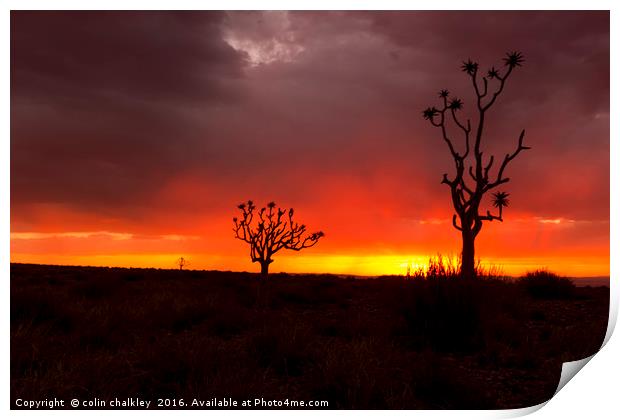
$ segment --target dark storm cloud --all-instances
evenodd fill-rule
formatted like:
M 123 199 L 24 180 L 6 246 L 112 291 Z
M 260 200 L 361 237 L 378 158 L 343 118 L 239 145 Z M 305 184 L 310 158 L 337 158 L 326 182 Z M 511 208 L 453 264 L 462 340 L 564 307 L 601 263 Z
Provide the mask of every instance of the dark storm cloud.
M 516 73 L 491 116 L 488 141 L 492 151 L 501 155 L 511 149 L 521 128 L 526 128 L 533 151 L 510 168 L 514 208 L 544 216 L 595 219 L 608 217 L 609 165 L 609 14 L 602 12 L 432 12 L 156 13 L 21 13 L 12 13 L 12 206 L 47 201 L 124 218 L 191 208 L 197 213 L 247 197 L 284 198 L 297 205 L 323 207 L 346 195 L 347 189 L 369 195 L 359 200 L 358 207 L 382 208 L 404 217 L 416 218 L 440 208 L 448 212 L 446 192 L 438 182 L 452 164 L 437 131 L 419 117 L 422 109 L 435 103 L 437 89 L 447 87 L 471 105 L 471 86 L 459 68 L 461 59 L 479 59 L 483 68 L 500 63 L 505 50 L 518 49 L 526 53 L 527 64 Z M 205 185 L 209 193 L 191 194 L 168 203 L 159 192 L 177 178 Z M 343 216 L 348 203 L 341 203 Z
M 189 99 L 207 100 L 224 98 L 229 95 L 223 81 L 241 77 L 242 57 L 221 39 L 219 26 L 223 17 L 220 12 L 101 12 L 12 12 L 11 17 L 11 40 L 12 86 L 16 95 L 49 95 L 53 101 L 74 95 L 81 99 L 89 99 L 85 95 L 118 95 L 122 97 L 137 97 L 142 100 Z M 89 98 L 101 100 L 105 98 Z
M 209 133 L 185 115 L 188 107 L 211 107 L 236 101 L 240 93 L 235 84 L 243 77 L 244 54 L 234 51 L 220 36 L 221 13 L 194 12 L 11 12 L 12 184 L 13 202 L 18 205 L 23 202 L 55 202 L 113 212 L 118 205 L 136 204 L 149 195 L 171 174 L 186 166 L 192 157 L 192 144 Z

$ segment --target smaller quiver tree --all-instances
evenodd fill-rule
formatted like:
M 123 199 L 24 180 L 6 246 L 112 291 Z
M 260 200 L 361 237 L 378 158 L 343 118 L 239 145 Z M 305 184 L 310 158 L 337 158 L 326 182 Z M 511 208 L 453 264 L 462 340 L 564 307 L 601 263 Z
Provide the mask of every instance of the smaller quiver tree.
M 242 213 L 240 218 L 236 217 L 233 218 L 235 238 L 239 239 L 249 244 L 251 261 L 261 264 L 261 279 L 266 280 L 268 276 L 269 265 L 273 262 L 273 256 L 282 249 L 297 251 L 314 246 L 325 234 L 321 231 L 307 234 L 307 226 L 294 221 L 294 208 L 287 209 L 277 208 L 274 202 L 269 203 L 257 212 L 254 202 L 250 200 L 237 206 Z

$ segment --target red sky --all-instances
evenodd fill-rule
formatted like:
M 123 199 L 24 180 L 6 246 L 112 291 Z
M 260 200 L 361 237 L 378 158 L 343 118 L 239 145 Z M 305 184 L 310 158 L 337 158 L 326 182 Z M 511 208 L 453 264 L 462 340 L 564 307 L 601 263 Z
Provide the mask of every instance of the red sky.
M 532 146 L 508 167 L 510 206 L 504 212 L 504 223 L 486 223 L 477 241 L 478 256 L 514 275 L 541 266 L 569 275 L 607 275 L 609 271 L 609 14 L 605 12 L 176 12 L 11 12 L 11 260 L 17 262 L 172 267 L 179 256 L 185 256 L 193 268 L 254 270 L 245 245 L 232 237 L 232 220 L 239 202 L 249 199 L 295 207 L 299 220 L 327 235 L 317 246 L 301 253 L 278 254 L 271 271 L 371 274 L 404 273 L 408 263 L 422 263 L 430 254 L 458 254 L 461 238 L 452 227 L 449 190 L 439 182 L 453 164 L 439 133 L 420 117 L 422 109 L 437 104 L 437 90 L 446 88 L 464 100 L 466 116 L 473 102 L 471 85 L 459 65 L 468 58 L 478 60 L 483 70 L 499 64 L 506 50 L 522 50 L 527 62 L 514 73 L 490 115 L 485 148 L 499 156 L 513 150 L 520 130 L 526 128 L 526 144 Z

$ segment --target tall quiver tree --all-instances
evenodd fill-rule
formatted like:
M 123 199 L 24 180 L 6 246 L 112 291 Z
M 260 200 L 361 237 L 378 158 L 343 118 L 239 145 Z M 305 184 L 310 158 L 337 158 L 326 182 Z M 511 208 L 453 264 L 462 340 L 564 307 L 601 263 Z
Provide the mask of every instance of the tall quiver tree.
M 269 267 L 273 260 L 274 254 L 283 249 L 298 251 L 315 246 L 324 235 L 322 231 L 307 234 L 307 227 L 294 221 L 294 208 L 288 209 L 276 208 L 276 204 L 271 202 L 257 212 L 255 204 L 251 200 L 237 206 L 242 213 L 241 218 L 233 217 L 235 238 L 242 240 L 250 245 L 250 255 L 252 262 L 258 262 L 261 267 L 261 280 L 267 280 Z
M 502 220 L 502 209 L 508 205 L 508 194 L 504 192 L 496 192 L 492 203 L 498 210 L 498 215 L 492 214 L 490 210 L 482 211 L 483 199 L 487 193 L 510 180 L 505 174 L 506 166 L 523 151 L 531 148 L 523 145 L 525 130 L 521 130 L 516 149 L 511 153 L 507 153 L 494 170 L 495 157 L 491 154 L 486 160 L 482 148 L 487 113 L 504 90 L 506 83 L 516 68 L 521 66 L 524 60 L 520 52 L 510 52 L 503 60 L 506 67 L 501 71 L 492 66 L 483 77 L 479 72 L 479 64 L 470 59 L 464 62 L 461 68 L 471 80 L 476 97 L 476 105 L 477 123 L 473 128 L 470 119 L 464 120 L 458 115 L 463 107 L 463 101 L 456 97 L 451 97 L 448 90 L 440 90 L 439 95 L 441 103 L 440 107 L 429 107 L 423 111 L 423 117 L 436 127 L 440 128 L 443 139 L 447 145 L 455 164 L 455 173 L 452 178 L 445 173 L 441 182 L 449 187 L 455 213 L 452 219 L 453 225 L 462 235 L 461 274 L 463 278 L 472 278 L 476 277 L 475 260 L 475 240 L 482 228 L 484 221 Z M 464 148 L 457 148 L 447 127 L 447 123 L 463 138 Z

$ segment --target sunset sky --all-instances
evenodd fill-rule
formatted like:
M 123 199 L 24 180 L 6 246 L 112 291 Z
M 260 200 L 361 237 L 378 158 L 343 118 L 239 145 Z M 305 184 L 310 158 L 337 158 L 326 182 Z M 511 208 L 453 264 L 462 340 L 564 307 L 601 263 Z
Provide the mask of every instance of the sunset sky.
M 11 262 L 174 268 L 175 260 L 183 255 L 194 269 L 260 270 L 250 262 L 248 246 L 233 237 L 231 218 L 237 215 L 236 205 L 248 199 L 295 208 L 298 220 L 327 234 L 317 246 L 299 253 L 280 251 L 270 271 L 323 272 L 370 275 L 404 273 L 408 264 L 422 264 L 433 254 L 457 255 L 460 251 L 460 234 L 452 227 L 449 189 L 440 183 L 443 173 L 453 171 L 453 163 L 439 132 L 422 119 L 422 109 L 438 104 L 437 92 L 444 87 L 465 101 L 465 116 L 473 109 L 471 80 L 459 70 L 463 59 L 478 60 L 484 72 L 493 65 L 500 67 L 506 51 L 520 50 L 527 60 L 511 77 L 497 105 L 489 113 L 485 149 L 499 157 L 514 150 L 521 129 L 526 129 L 525 143 L 533 149 L 522 154 L 508 167 L 510 206 L 504 210 L 504 222 L 486 223 L 476 242 L 478 257 L 512 275 L 543 266 L 569 276 L 609 275 L 609 12 L 460 12 L 11 12 Z

